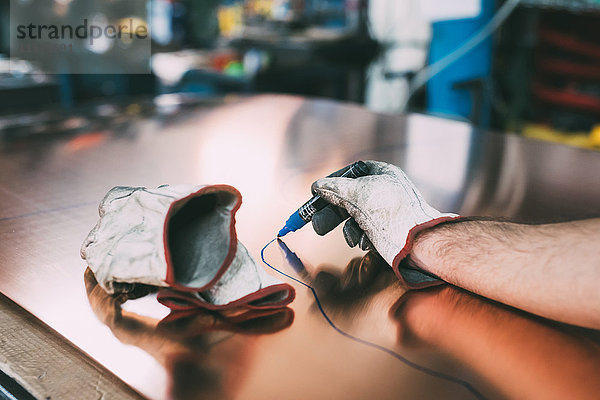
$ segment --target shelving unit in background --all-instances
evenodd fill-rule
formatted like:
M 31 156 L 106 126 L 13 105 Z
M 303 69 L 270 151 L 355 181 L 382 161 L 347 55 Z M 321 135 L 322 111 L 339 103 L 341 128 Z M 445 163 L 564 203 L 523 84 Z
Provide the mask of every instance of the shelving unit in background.
M 516 131 L 531 137 L 566 143 L 581 147 L 600 149 L 600 29 L 600 0 L 523 0 L 520 6 L 499 32 L 495 57 L 494 96 L 494 129 Z

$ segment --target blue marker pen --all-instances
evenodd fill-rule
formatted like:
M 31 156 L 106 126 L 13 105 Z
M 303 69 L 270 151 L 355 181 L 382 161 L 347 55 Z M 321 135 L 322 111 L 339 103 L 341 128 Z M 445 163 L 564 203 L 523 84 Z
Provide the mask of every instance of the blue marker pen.
M 279 232 L 277 236 L 281 237 L 290 232 L 298 230 L 311 221 L 314 214 L 330 204 L 318 195 L 315 195 L 290 216 L 285 225 Z M 355 178 L 368 175 L 369 171 L 368 166 L 362 161 L 358 161 L 349 166 L 347 171 L 343 173 L 340 177 Z

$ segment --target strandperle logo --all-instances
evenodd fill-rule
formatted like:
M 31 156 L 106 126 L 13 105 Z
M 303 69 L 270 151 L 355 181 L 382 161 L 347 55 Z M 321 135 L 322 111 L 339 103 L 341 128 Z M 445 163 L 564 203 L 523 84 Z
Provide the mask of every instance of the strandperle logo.
M 51 74 L 144 74 L 150 72 L 151 43 L 152 33 L 149 18 L 152 3 L 145 0 L 69 0 L 59 1 L 37 0 L 10 0 L 10 27 L 9 32 L 11 61 L 28 62 L 30 69 Z M 16 73 L 19 64 L 15 63 Z
M 87 17 L 82 23 L 76 26 L 68 25 L 50 25 L 29 23 L 28 25 L 21 24 L 16 26 L 16 39 L 54 39 L 59 40 L 79 38 L 80 39 L 88 39 L 89 44 L 93 45 L 95 39 L 99 39 L 104 36 L 108 39 L 121 39 L 125 38 L 134 39 L 144 39 L 148 38 L 148 31 L 145 25 L 134 25 L 133 19 L 129 18 L 126 24 L 119 23 L 117 26 L 111 24 L 103 26 L 88 23 Z

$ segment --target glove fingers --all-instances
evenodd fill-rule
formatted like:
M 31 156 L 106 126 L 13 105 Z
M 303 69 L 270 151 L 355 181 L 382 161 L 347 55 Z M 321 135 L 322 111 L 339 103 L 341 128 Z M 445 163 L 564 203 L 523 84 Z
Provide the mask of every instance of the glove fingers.
M 361 229 L 356 221 L 351 217 L 345 224 L 343 229 L 344 237 L 347 243 L 351 247 L 355 247 L 357 244 L 363 250 L 367 251 L 370 250 L 375 250 L 375 248 L 369 239 L 366 233 Z
M 346 210 L 342 208 L 330 205 L 319 211 L 314 214 L 312 220 L 312 224 L 313 228 L 318 235 L 322 236 L 329 232 L 339 225 L 342 222 L 348 218 L 349 216 Z
M 366 233 L 363 233 L 360 239 L 359 246 L 361 249 L 362 250 L 366 251 L 371 250 L 375 250 L 375 248 L 368 237 L 367 237 Z
M 359 226 L 357 222 L 351 217 L 344 225 L 343 230 L 344 237 L 347 243 L 350 247 L 354 247 L 360 243 L 361 239 L 364 234 L 364 232 Z
M 108 192 L 102 200 L 99 206 L 99 213 L 100 217 L 104 216 L 111 207 L 113 202 L 117 200 L 125 198 L 129 196 L 140 189 L 139 187 L 115 186 Z

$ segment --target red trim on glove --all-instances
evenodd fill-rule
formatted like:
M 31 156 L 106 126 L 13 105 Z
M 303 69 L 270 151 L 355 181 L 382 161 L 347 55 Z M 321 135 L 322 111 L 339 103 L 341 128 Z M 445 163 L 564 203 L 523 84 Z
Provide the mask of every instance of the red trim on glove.
M 291 326 L 294 320 L 295 314 L 291 308 L 284 307 L 279 309 L 267 310 L 245 310 L 232 316 L 224 315 L 220 315 L 216 316 L 205 311 L 196 309 L 183 311 L 174 311 L 160 321 L 157 326 L 160 329 L 169 332 L 175 332 L 180 338 L 193 338 L 210 332 L 221 331 L 225 331 L 238 333 L 255 334 L 274 333 L 287 328 Z M 251 321 L 258 323 L 246 324 Z M 212 316 L 209 318 L 204 318 L 208 316 Z
M 243 308 L 251 310 L 260 310 L 275 309 L 283 307 L 292 302 L 295 297 L 295 290 L 290 284 L 282 283 L 264 288 L 226 304 L 222 305 L 217 305 L 209 303 L 189 293 L 168 289 L 162 289 L 158 292 L 157 299 L 160 303 L 168 307 L 173 310 L 190 310 L 195 309 L 220 310 L 225 310 L 235 308 Z M 260 305 L 253 305 L 249 303 L 253 302 L 281 291 L 287 291 L 287 296 L 283 299 L 276 302 L 271 302 Z
M 409 254 L 412 249 L 416 235 L 422 231 L 430 228 L 442 223 L 450 221 L 455 221 L 464 217 L 458 216 L 454 217 L 446 216 L 434 219 L 421 224 L 415 225 L 408 233 L 406 241 L 404 246 L 398 254 L 393 258 L 392 268 L 399 280 L 407 287 L 413 289 L 418 289 L 437 285 L 443 283 L 443 281 L 437 282 L 428 281 L 416 284 L 406 282 L 399 269 L 400 262 Z
M 237 189 L 229 185 L 220 184 L 206 186 L 187 196 L 172 203 L 169 208 L 165 217 L 163 233 L 163 242 L 165 253 L 165 258 L 167 269 L 165 281 L 168 285 L 181 291 L 192 292 L 202 291 L 214 285 L 221 277 L 230 265 L 234 258 L 237 250 L 237 236 L 235 226 L 235 215 L 242 203 L 242 195 Z M 180 205 L 200 195 L 210 194 L 215 192 L 227 192 L 233 194 L 237 199 L 236 203 L 230 212 L 230 242 L 228 252 L 223 262 L 214 278 L 204 286 L 195 288 L 183 285 L 179 283 L 175 280 L 175 275 L 170 252 L 168 245 L 168 229 L 171 213 L 175 205 Z

